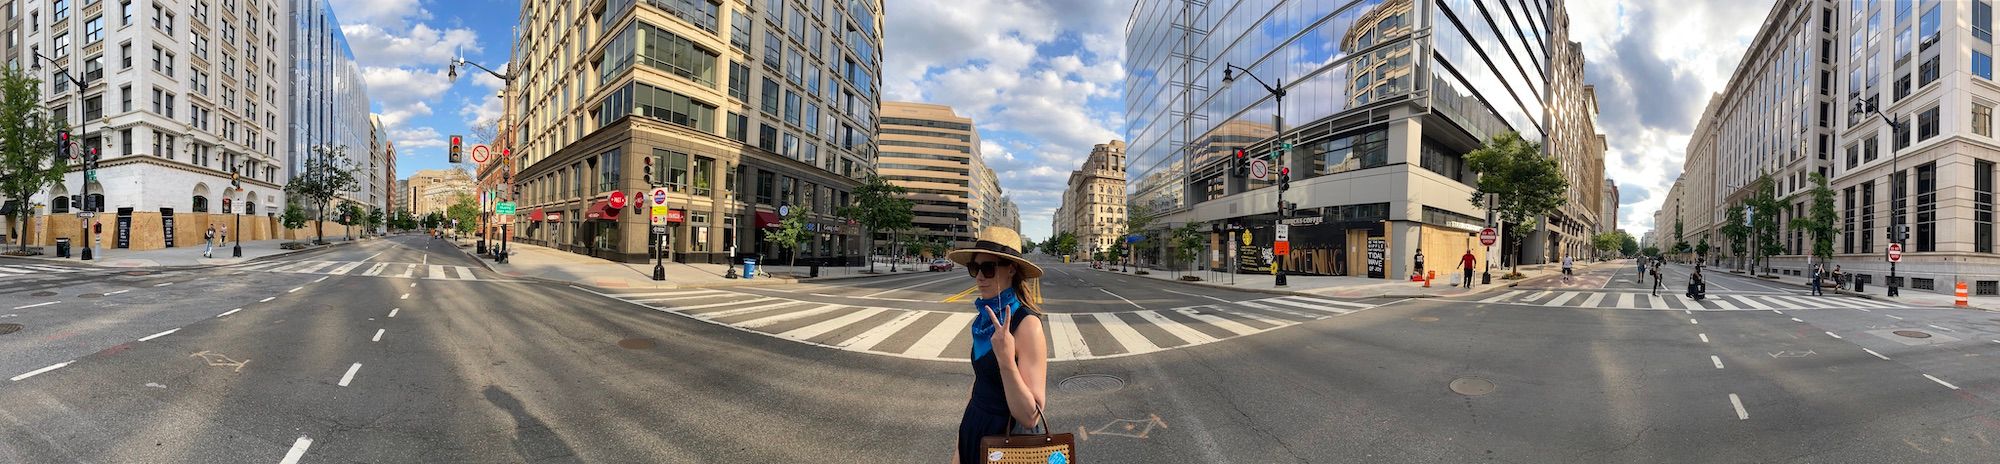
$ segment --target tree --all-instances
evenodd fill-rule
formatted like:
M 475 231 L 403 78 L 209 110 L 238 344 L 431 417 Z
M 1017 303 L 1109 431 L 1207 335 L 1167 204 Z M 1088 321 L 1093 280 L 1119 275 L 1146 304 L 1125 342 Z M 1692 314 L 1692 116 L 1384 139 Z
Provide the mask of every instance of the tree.
M 347 227 L 347 235 L 350 240 L 353 236 L 352 229 L 353 225 L 363 224 L 366 220 L 366 216 L 360 204 L 351 201 L 347 201 L 341 205 L 337 222 Z
M 420 221 L 423 228 L 427 229 L 434 229 L 443 223 L 443 216 L 435 211 L 422 216 Z
M 1744 219 L 1745 209 L 1744 205 L 1734 205 L 1725 210 L 1724 224 L 1720 230 L 1723 235 L 1729 242 L 1730 256 L 1740 258 L 1746 253 L 1746 242 L 1750 232 L 1750 227 Z
M 407 230 L 418 228 L 418 220 L 411 212 L 406 209 L 396 209 L 389 220 L 390 227 L 394 229 Z
M 323 224 L 330 212 L 328 207 L 334 198 L 343 193 L 358 192 L 359 183 L 353 161 L 346 156 L 346 146 L 319 145 L 311 148 L 312 155 L 306 157 L 303 171 L 295 173 L 285 188 L 290 200 L 313 207 L 317 221 L 315 243 L 324 243 Z
M 1709 240 L 1704 236 L 1694 248 L 1694 251 L 1699 258 L 1704 260 L 1710 251 L 1711 247 Z
M 1189 271 L 1199 266 L 1194 265 L 1198 260 L 1206 238 L 1200 222 L 1191 221 L 1178 228 L 1173 229 L 1171 234 L 1175 257 L 1180 262 L 1190 262 Z M 1183 280 L 1191 279 L 1191 276 L 1184 276 Z
M 373 230 L 385 224 L 385 214 L 384 210 L 378 207 L 371 207 L 365 221 L 367 229 Z
M 288 203 L 281 219 L 282 225 L 287 229 L 295 230 L 303 227 L 308 219 L 302 207 L 296 203 Z
M 1479 176 L 1477 188 L 1469 200 L 1476 205 L 1486 205 L 1490 195 L 1493 210 L 1508 226 L 1504 228 L 1509 244 L 1519 243 L 1541 218 L 1550 214 L 1567 201 L 1566 191 L 1569 187 L 1553 157 L 1543 155 L 1541 143 L 1524 140 L 1514 131 L 1497 134 L 1481 148 L 1465 155 L 1467 166 Z M 1508 277 L 1519 277 L 1517 259 Z
M 1600 253 L 1606 255 L 1616 252 L 1621 244 L 1620 236 L 1618 232 L 1606 232 L 1597 234 L 1592 237 L 1592 246 Z
M 451 226 L 462 234 L 469 234 L 475 229 L 480 215 L 479 207 L 475 198 L 468 194 L 459 194 L 454 198 L 454 202 L 447 207 L 445 219 L 456 220 L 457 224 L 449 224 L 447 220 L 440 222 Z
M 1753 184 L 1753 194 L 1747 201 L 1751 218 L 1751 233 L 1754 241 L 1752 261 L 1754 274 L 1756 269 L 1763 269 L 1763 258 L 1781 253 L 1785 250 L 1780 238 L 1780 230 L 1776 213 L 1786 207 L 1784 202 L 1775 196 L 1774 184 L 1768 174 L 1762 174 Z
M 838 210 L 837 214 L 853 220 L 865 230 L 873 248 L 872 240 L 878 230 L 891 230 L 892 246 L 900 237 L 895 231 L 910 227 L 914 218 L 913 202 L 903 196 L 908 192 L 906 188 L 889 183 L 886 179 L 876 175 L 870 175 L 863 184 L 854 190 L 853 203 Z M 874 273 L 874 262 L 871 258 L 869 272 Z
M 800 245 L 812 239 L 814 234 L 806 229 L 807 222 L 806 218 L 810 211 L 807 207 L 794 206 L 791 211 L 791 215 L 784 217 L 777 228 L 766 235 L 766 240 L 773 243 L 789 252 L 790 258 L 789 266 L 796 266 L 796 253 L 792 252 Z
M 1672 248 L 1674 253 L 1679 254 L 1685 254 L 1693 248 L 1685 241 L 1683 223 L 1677 213 L 1674 227 L 1675 243 Z
M 1805 217 L 1794 219 L 1790 225 L 1792 230 L 1805 232 L 1810 238 L 1812 245 L 1811 254 L 1821 262 L 1831 258 L 1834 238 L 1838 233 L 1837 227 L 1839 218 L 1835 208 L 1835 192 L 1828 187 L 1826 178 L 1822 174 L 1811 173 L 1812 188 L 1802 195 L 1810 198 L 1811 204 Z
M 1638 254 L 1640 250 L 1637 240 L 1629 234 L 1621 230 L 1615 231 L 1620 237 L 1619 249 L 1622 255 L 1631 256 Z
M 25 200 L 48 186 L 61 181 L 69 167 L 67 158 L 53 156 L 59 132 L 65 128 L 66 117 L 53 117 L 41 104 L 40 81 L 14 67 L 7 67 L 0 77 L 0 197 Z M 13 217 L 21 222 L 23 231 L 36 209 L 21 200 Z M 21 248 L 25 250 L 28 233 L 19 235 Z
M 1646 246 L 1642 251 L 1642 256 L 1655 257 L 1659 255 L 1660 251 L 1656 246 Z
M 1053 255 L 1072 255 L 1076 253 L 1077 243 L 1076 238 L 1074 234 L 1066 231 L 1051 237 L 1043 246 L 1044 250 Z

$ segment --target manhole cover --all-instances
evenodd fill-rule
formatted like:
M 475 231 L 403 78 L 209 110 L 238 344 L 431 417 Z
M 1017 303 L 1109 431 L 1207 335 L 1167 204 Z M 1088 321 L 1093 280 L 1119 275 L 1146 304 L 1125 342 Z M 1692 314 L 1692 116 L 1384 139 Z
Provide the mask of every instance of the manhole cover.
M 628 339 L 620 340 L 617 344 L 619 347 L 627 349 L 650 349 L 656 347 L 656 342 L 648 338 L 630 338 Z
M 1893 334 L 1910 338 L 1928 338 L 1932 337 L 1932 334 L 1920 331 L 1910 330 L 1898 330 L 1892 332 Z
M 1119 391 L 1124 385 L 1124 380 L 1113 376 L 1098 374 L 1086 374 L 1067 378 L 1059 382 L 1058 389 L 1066 393 L 1105 393 Z
M 19 324 L 11 323 L 0 323 L 0 335 L 10 334 L 19 331 L 23 326 Z
M 1438 317 L 1426 316 L 1420 316 L 1416 317 L 1412 317 L 1411 320 L 1419 322 L 1436 322 L 1440 320 Z
M 1450 384 L 1450 389 L 1459 394 L 1466 396 L 1483 396 L 1492 393 L 1496 387 L 1493 383 L 1485 379 L 1476 377 L 1462 377 L 1454 380 Z
M 56 295 L 56 292 L 50 291 L 39 291 L 31 294 L 32 296 L 41 297 L 53 296 Z

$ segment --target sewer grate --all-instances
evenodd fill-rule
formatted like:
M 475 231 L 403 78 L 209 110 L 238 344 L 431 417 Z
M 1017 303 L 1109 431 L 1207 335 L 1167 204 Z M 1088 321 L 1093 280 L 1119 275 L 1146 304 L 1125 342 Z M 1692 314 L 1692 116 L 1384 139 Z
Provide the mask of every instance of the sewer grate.
M 617 344 L 620 348 L 639 350 L 637 349 L 650 349 L 656 347 L 656 342 L 649 338 L 629 338 L 618 341 Z
M 1058 389 L 1066 393 L 1105 393 L 1114 392 L 1122 389 L 1125 383 L 1122 379 L 1113 376 L 1100 374 L 1085 374 L 1069 377 L 1059 382 Z
M 10 334 L 19 331 L 24 327 L 20 324 L 10 323 L 0 323 L 0 335 Z
M 1492 393 L 1496 388 L 1495 384 L 1488 380 L 1477 377 L 1462 377 L 1452 381 L 1449 388 L 1456 393 L 1466 396 L 1483 396 Z
M 1910 338 L 1928 338 L 1932 337 L 1932 334 L 1920 331 L 1910 330 L 1897 330 L 1892 332 L 1893 334 Z

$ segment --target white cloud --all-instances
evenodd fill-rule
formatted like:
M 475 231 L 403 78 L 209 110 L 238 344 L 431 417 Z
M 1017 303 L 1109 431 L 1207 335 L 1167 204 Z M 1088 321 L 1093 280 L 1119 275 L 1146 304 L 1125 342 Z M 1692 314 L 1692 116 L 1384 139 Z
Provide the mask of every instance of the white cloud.
M 406 26 L 409 20 L 426 20 L 431 18 L 430 12 L 422 7 L 420 0 L 329 0 L 329 4 L 335 12 L 336 16 L 344 24 L 367 23 L 378 24 L 387 29 L 400 29 Z
M 358 62 L 364 66 L 444 66 L 457 57 L 482 51 L 479 45 L 477 33 L 468 28 L 436 29 L 424 24 L 418 24 L 406 30 L 408 34 L 400 35 L 376 24 L 364 23 L 350 23 L 341 27 Z
M 448 144 L 444 135 L 440 134 L 435 128 L 425 126 L 406 129 L 390 129 L 390 137 L 398 148 L 432 148 L 443 147 Z

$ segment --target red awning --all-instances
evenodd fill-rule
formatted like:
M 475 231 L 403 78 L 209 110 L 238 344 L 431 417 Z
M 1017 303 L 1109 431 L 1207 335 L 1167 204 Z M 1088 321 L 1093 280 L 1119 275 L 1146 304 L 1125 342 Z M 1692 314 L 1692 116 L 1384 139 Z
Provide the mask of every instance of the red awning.
M 779 225 L 781 221 L 775 212 L 759 211 L 756 214 L 756 221 L 755 226 L 759 228 L 775 227 Z
M 599 220 L 616 220 L 622 210 L 618 208 L 612 208 L 607 200 L 600 200 L 591 204 L 587 211 L 586 215 L 588 219 Z
M 539 222 L 544 220 L 546 216 L 545 214 L 545 210 L 541 208 L 537 208 L 531 212 L 529 220 L 535 222 Z

